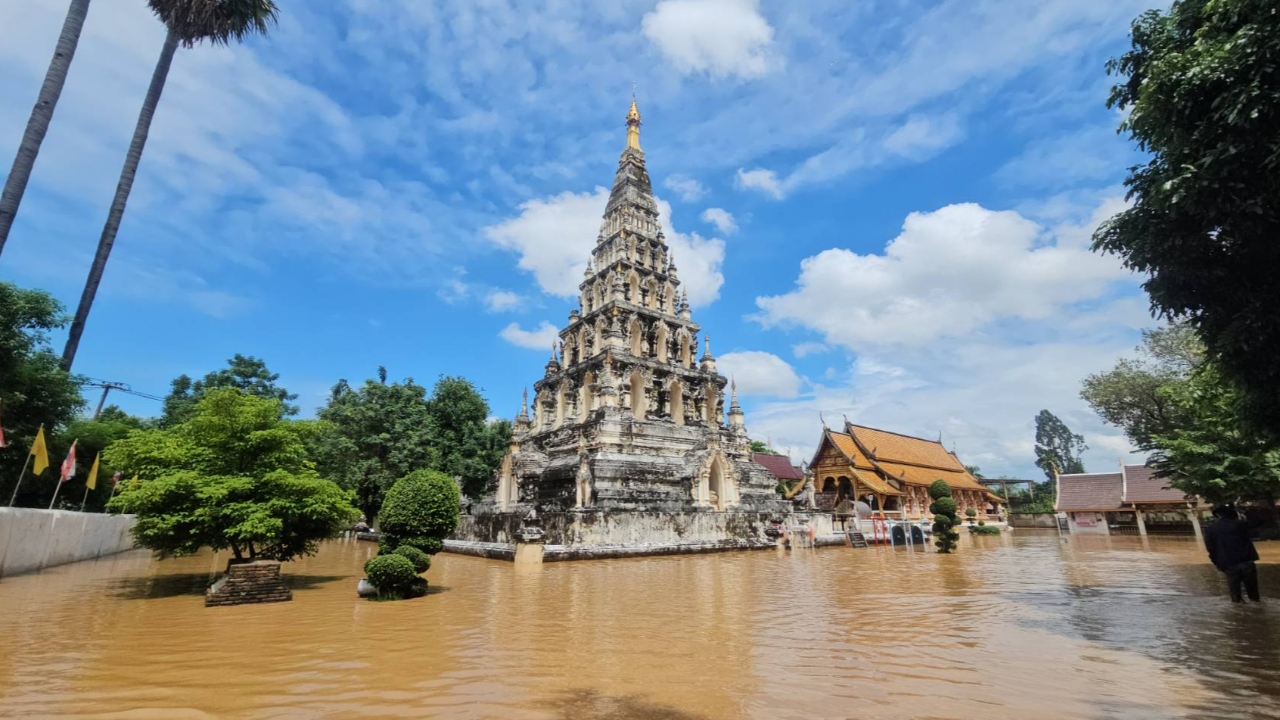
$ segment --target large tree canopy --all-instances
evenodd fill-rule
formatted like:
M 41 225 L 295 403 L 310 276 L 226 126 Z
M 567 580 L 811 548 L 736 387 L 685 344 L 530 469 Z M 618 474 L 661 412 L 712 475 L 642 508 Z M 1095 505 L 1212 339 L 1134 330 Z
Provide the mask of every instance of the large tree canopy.
M 418 470 L 436 470 L 460 479 L 465 492 L 474 497 L 480 494 L 500 462 L 510 436 L 510 422 L 502 420 L 487 423 L 488 405 L 472 383 L 460 377 L 441 377 L 428 398 L 426 389 L 409 378 L 399 383 L 388 383 L 385 368 L 379 368 L 378 378 L 368 380 L 357 390 L 343 380 L 334 387 L 328 402 L 318 413 L 322 423 L 313 448 L 321 472 L 356 492 L 358 505 L 371 523 L 375 519 L 387 490 L 400 478 Z
M 488 424 L 489 407 L 477 388 L 470 381 L 460 377 L 441 377 L 435 385 L 428 406 L 432 452 L 432 468 L 444 472 L 447 476 L 460 478 L 463 490 L 469 497 L 477 497 L 482 493 L 506 451 L 511 429 L 510 422 L 503 420 Z
M 396 480 L 416 470 L 431 468 L 430 425 L 426 389 L 409 378 L 402 382 L 387 383 L 386 368 L 379 368 L 378 380 L 369 379 L 357 390 L 342 379 L 333 387 L 328 403 L 317 412 L 322 424 L 313 444 L 313 452 L 321 472 L 356 494 L 357 505 L 371 524 L 380 509 L 385 492 Z
M 139 482 L 127 482 L 108 506 L 114 511 L 136 514 L 135 539 L 162 557 L 194 553 L 204 547 L 220 550 L 230 548 L 237 559 L 269 558 L 283 561 L 314 552 L 319 541 L 339 533 L 355 516 L 350 493 L 318 475 L 307 456 L 306 446 L 315 423 L 282 420 L 279 400 L 251 396 L 236 388 L 215 388 L 205 393 L 188 420 L 168 428 L 136 431 L 106 448 L 104 461 L 128 474 L 139 473 Z
M 44 424 L 47 437 L 73 420 L 83 404 L 78 378 L 61 369 L 58 358 L 49 347 L 48 333 L 66 324 L 62 306 L 47 293 L 22 289 L 10 283 L 0 282 L 0 416 L 10 448 L 0 453 L 0 488 L 4 493 L 0 501 L 7 503 L 39 426 Z M 41 497 L 46 505 L 52 489 L 28 478 L 24 483 L 16 504 L 39 504 Z M 47 470 L 41 480 L 46 480 L 57 469 Z
M 1275 443 L 1261 437 L 1242 421 L 1239 394 L 1230 383 L 1224 381 L 1218 369 L 1211 363 L 1202 367 L 1187 380 L 1164 387 L 1160 392 L 1180 416 L 1180 423 L 1153 436 L 1155 450 L 1151 463 L 1163 476 L 1169 478 L 1171 486 L 1214 502 L 1248 500 L 1273 505 L 1280 492 L 1280 450 Z
M 1192 328 L 1184 324 L 1173 324 L 1163 328 L 1143 332 L 1143 341 L 1136 358 L 1121 359 L 1111 371 L 1087 376 L 1083 382 L 1081 396 L 1103 420 L 1124 430 L 1130 441 L 1140 450 L 1149 451 L 1155 447 L 1153 437 L 1158 434 L 1167 434 L 1185 421 L 1178 406 L 1163 388 L 1185 382 L 1203 359 L 1203 346 Z
M 1094 235 L 1095 249 L 1119 254 L 1128 267 L 1150 275 L 1144 285 L 1156 311 L 1170 318 L 1184 318 L 1198 330 L 1212 358 L 1242 389 L 1242 409 L 1253 423 L 1274 435 L 1280 434 L 1280 291 L 1275 272 L 1280 265 L 1280 69 L 1280 15 L 1273 0 L 1179 0 L 1165 13 L 1150 10 L 1132 24 L 1132 50 L 1109 63 L 1108 70 L 1122 79 L 1112 90 L 1108 105 L 1128 112 L 1121 127 L 1149 157 L 1149 161 L 1132 169 L 1126 181 L 1133 206 L 1102 225 Z
M 161 426 L 168 427 L 185 421 L 191 417 L 198 402 L 210 390 L 216 388 L 236 388 L 250 395 L 277 400 L 283 416 L 297 414 L 298 406 L 288 404 L 298 396 L 277 385 L 279 374 L 270 372 L 263 360 L 237 353 L 227 362 L 229 367 L 206 374 L 203 379 L 194 381 L 184 374 L 173 380 L 171 390 L 164 400 L 163 412 L 160 422 Z
M 1036 435 L 1035 442 L 1036 465 L 1042 469 L 1048 478 L 1053 479 L 1055 471 L 1060 474 L 1070 474 L 1086 472 L 1080 455 L 1087 447 L 1082 436 L 1075 434 L 1058 418 L 1047 409 L 1041 411 L 1035 418 Z

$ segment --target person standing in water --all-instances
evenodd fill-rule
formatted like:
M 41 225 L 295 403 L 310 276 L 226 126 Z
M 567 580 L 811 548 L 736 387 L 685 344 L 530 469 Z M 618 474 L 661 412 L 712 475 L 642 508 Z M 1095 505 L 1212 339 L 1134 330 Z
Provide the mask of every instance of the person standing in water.
M 1249 535 L 1250 524 L 1239 517 L 1235 507 L 1230 504 L 1221 504 L 1213 507 L 1213 514 L 1217 520 L 1205 529 L 1204 540 L 1210 559 L 1214 566 L 1226 575 L 1231 601 L 1237 603 L 1243 602 L 1243 594 L 1247 593 L 1250 601 L 1260 602 L 1256 562 L 1260 558 Z

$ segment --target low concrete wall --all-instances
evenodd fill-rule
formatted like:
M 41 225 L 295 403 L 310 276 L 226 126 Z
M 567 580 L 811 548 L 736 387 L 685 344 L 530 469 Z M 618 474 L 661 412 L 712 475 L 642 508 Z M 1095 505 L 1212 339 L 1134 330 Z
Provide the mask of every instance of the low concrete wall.
M 0 507 L 0 577 L 35 571 L 67 563 L 90 559 L 132 549 L 134 545 L 130 531 L 137 520 L 134 516 L 23 508 Z
M 1056 516 L 1051 513 L 1033 513 L 1031 514 L 1012 514 L 1008 516 L 1008 523 L 1011 527 L 1018 528 L 1033 528 L 1056 529 L 1057 525 Z

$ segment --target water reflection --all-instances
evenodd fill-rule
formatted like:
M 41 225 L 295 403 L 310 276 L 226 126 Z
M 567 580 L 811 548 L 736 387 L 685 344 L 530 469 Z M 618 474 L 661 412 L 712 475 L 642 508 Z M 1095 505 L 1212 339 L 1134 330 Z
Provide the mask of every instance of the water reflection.
M 686 718 L 1241 718 L 1280 717 L 1280 600 L 1243 608 L 1227 603 L 1221 579 L 1191 541 L 1072 537 L 1030 535 L 965 538 L 954 556 L 901 549 L 834 549 L 551 564 L 527 573 L 505 563 L 455 556 L 436 556 L 427 597 L 393 604 L 357 600 L 353 585 L 374 546 L 350 540 L 326 545 L 320 555 L 285 567 L 295 601 L 266 606 L 205 609 L 199 595 L 226 559 L 208 555 L 160 562 L 135 552 L 0 581 L 0 716 L 225 717 Z M 1280 596 L 1280 548 L 1263 547 L 1263 596 Z

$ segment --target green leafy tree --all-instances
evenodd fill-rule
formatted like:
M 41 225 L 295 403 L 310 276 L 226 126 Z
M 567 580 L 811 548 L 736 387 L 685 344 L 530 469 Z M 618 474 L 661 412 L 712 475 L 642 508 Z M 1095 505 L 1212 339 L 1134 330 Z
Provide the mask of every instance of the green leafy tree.
M 80 391 L 79 378 L 61 369 L 48 340 L 49 333 L 65 325 L 66 321 L 62 306 L 50 295 L 41 291 L 22 289 L 10 283 L 0 282 L 0 419 L 10 448 L 0 452 L 0 503 L 8 503 L 39 426 L 43 424 L 48 440 L 74 419 L 84 404 Z M 25 506 L 47 504 L 53 487 L 47 483 L 50 476 L 56 477 L 56 465 L 41 477 L 24 479 L 15 504 Z
M 1240 394 L 1213 363 L 1201 367 L 1187 382 L 1170 385 L 1162 392 L 1184 419 L 1178 426 L 1153 437 L 1155 452 L 1151 461 L 1154 468 L 1170 481 L 1170 486 L 1213 502 L 1234 501 L 1261 501 L 1270 507 L 1280 495 L 1280 448 L 1268 438 L 1262 437 L 1242 419 Z
M 71 0 L 55 51 L 17 151 L 15 159 L 0 196 L 0 253 L 2 253 L 23 196 L 41 145 L 46 134 L 66 79 L 88 11 L 90 0 Z
M 959 533 L 954 529 L 960 526 L 960 521 L 957 515 L 957 504 L 952 495 L 951 489 L 944 480 L 939 479 L 934 481 L 930 486 L 928 491 L 932 501 L 928 510 L 935 516 L 932 528 L 936 547 L 940 553 L 951 553 L 955 548 L 959 538 Z
M 357 505 L 371 524 L 381 508 L 385 492 L 398 479 L 414 471 L 432 467 L 432 449 L 426 389 L 409 378 L 399 383 L 387 383 L 386 368 L 379 368 L 377 380 L 368 380 L 356 391 L 343 379 L 333 387 L 328 403 L 317 413 L 322 422 L 312 444 L 312 453 L 322 474 L 355 493 Z
M 61 362 L 65 370 L 71 368 L 108 259 L 115 242 L 156 110 L 175 54 L 179 46 L 192 48 L 203 42 L 225 46 L 254 34 L 266 34 L 277 18 L 277 8 L 272 0 L 148 0 L 148 5 L 168 31 L 150 82 L 92 264 L 71 326 Z
M 405 544 L 429 554 L 434 554 L 443 549 L 443 541 L 456 527 L 460 512 L 460 492 L 454 480 L 440 471 L 423 470 L 415 472 L 397 481 L 388 492 L 382 510 L 379 527 L 381 532 L 380 545 L 387 553 Z
M 188 420 L 168 428 L 135 430 L 106 449 L 103 461 L 127 474 L 139 473 L 139 482 L 127 482 L 108 506 L 111 511 L 136 514 L 135 540 L 161 557 L 191 554 L 205 547 L 215 550 L 230 549 L 236 560 L 271 559 L 284 561 L 314 552 L 319 541 L 334 536 L 354 520 L 351 494 L 319 476 L 307 456 L 307 435 L 313 431 L 312 425 L 281 419 L 280 401 L 249 395 L 236 388 L 217 388 L 207 391 Z
M 750 451 L 757 454 L 776 455 L 781 455 L 768 446 L 765 442 L 756 440 L 750 440 Z
M 1049 479 L 1053 479 L 1054 470 L 1061 474 L 1072 474 L 1085 472 L 1081 455 L 1083 451 L 1088 449 L 1082 436 L 1075 434 L 1058 418 L 1047 410 L 1043 410 L 1036 416 L 1035 423 L 1036 428 L 1035 443 L 1036 465 L 1041 468 Z
M 1132 49 L 1108 63 L 1108 71 L 1119 77 L 1107 104 L 1126 113 L 1120 131 L 1128 134 L 1149 160 L 1132 168 L 1126 181 L 1131 207 L 1101 225 L 1094 235 L 1094 249 L 1119 255 L 1128 267 L 1144 274 L 1153 309 L 1165 317 L 1186 319 L 1198 332 L 1223 373 L 1242 387 L 1242 408 L 1250 420 L 1273 435 L 1280 435 L 1280 313 L 1280 286 L 1274 275 L 1280 264 L 1280 166 L 1276 150 L 1280 145 L 1280 15 L 1273 0 L 1178 0 L 1164 13 L 1154 10 L 1143 13 L 1132 25 Z
M 510 422 L 500 421 L 491 425 L 487 421 L 490 408 L 474 384 L 464 378 L 443 376 L 435 384 L 427 409 L 432 457 L 431 467 L 453 477 L 460 478 L 463 491 L 470 497 L 478 497 L 489 483 L 505 452 L 510 435 Z
M 192 381 L 190 377 L 184 374 L 173 380 L 170 393 L 165 397 L 160 425 L 168 427 L 183 422 L 190 418 L 196 405 L 209 390 L 216 388 L 236 388 L 248 394 L 279 401 L 282 415 L 296 415 L 298 407 L 289 403 L 299 397 L 277 384 L 280 374 L 269 371 L 264 360 L 236 353 L 228 362 L 228 367 L 206 374 L 203 379 Z
M 1143 331 L 1142 345 L 1137 348 L 1138 357 L 1121 359 L 1111 371 L 1087 376 L 1082 385 L 1081 396 L 1104 421 L 1122 429 L 1135 446 L 1144 451 L 1154 450 L 1153 437 L 1158 434 L 1167 434 L 1186 421 L 1163 389 L 1174 384 L 1185 383 L 1191 374 L 1203 361 L 1204 347 L 1192 327 L 1182 323 L 1175 323 L 1159 329 Z

